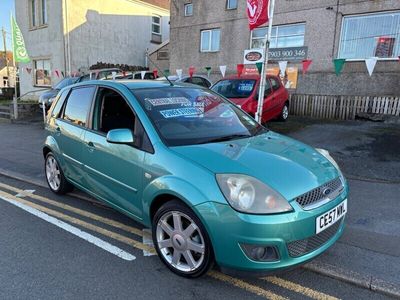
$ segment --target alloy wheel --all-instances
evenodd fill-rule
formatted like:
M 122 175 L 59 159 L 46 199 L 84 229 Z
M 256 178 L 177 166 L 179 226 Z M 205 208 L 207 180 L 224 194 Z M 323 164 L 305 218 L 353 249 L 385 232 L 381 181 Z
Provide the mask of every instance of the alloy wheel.
M 52 190 L 56 191 L 60 188 L 61 182 L 61 173 L 57 162 L 54 157 L 51 155 L 47 157 L 46 166 L 46 177 L 49 184 Z

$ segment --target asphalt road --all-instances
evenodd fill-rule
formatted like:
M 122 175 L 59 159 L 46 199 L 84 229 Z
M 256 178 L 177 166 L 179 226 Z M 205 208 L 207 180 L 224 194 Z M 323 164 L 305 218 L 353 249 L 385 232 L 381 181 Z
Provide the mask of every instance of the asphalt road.
M 315 299 L 386 299 L 385 296 L 301 269 L 294 270 L 280 275 L 261 278 L 227 276 L 214 269 L 202 278 L 193 280 L 180 278 L 169 271 L 159 260 L 157 256 L 144 256 L 143 248 L 152 251 L 143 239 L 142 227 L 130 219 L 111 209 L 69 196 L 56 196 L 47 189 L 5 177 L 0 175 L 0 299 L 170 299 L 281 299 L 285 298 L 296 299 L 310 298 Z M 56 225 L 67 224 L 111 247 L 117 247 L 119 252 L 112 253 L 33 214 L 39 210 L 56 218 Z M 116 254 L 127 253 L 130 260 L 126 260 Z M 22 205 L 28 212 L 17 206 Z M 31 190 L 32 194 L 23 191 Z

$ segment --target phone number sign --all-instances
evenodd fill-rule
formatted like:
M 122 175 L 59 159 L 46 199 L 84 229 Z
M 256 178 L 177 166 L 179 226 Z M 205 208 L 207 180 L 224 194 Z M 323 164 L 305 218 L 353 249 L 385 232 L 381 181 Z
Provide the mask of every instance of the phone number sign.
M 290 61 L 294 61 L 303 60 L 307 58 L 308 51 L 308 47 L 291 47 L 289 48 L 275 48 L 269 49 L 269 59 L 273 61 L 283 61 L 281 60 Z

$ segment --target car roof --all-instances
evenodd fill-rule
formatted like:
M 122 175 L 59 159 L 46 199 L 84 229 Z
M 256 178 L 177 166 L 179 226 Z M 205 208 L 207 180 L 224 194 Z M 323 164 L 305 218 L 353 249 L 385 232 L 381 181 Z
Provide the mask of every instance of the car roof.
M 256 80 L 260 79 L 260 75 L 256 74 L 252 74 L 250 75 L 240 75 L 242 76 L 234 75 L 230 75 L 223 78 L 220 80 L 235 79 L 241 79 Z M 267 75 L 267 78 L 276 78 L 276 76 L 274 75 Z
M 123 79 L 114 81 L 110 80 L 93 80 L 87 81 L 73 85 L 76 86 L 99 85 L 115 86 L 122 85 L 130 89 L 154 88 L 172 87 L 168 81 L 144 80 L 127 79 L 127 80 Z M 178 82 L 180 83 L 174 83 L 174 87 L 184 87 L 201 88 L 200 86 L 184 83 Z

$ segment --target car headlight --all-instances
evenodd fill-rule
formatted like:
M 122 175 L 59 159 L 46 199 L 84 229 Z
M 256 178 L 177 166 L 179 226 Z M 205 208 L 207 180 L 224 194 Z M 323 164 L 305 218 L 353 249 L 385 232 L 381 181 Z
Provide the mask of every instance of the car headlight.
M 246 175 L 238 174 L 217 174 L 216 177 L 218 184 L 221 190 L 228 202 L 235 210 L 246 213 L 259 214 L 269 214 L 287 212 L 292 211 L 293 209 L 286 199 L 277 192 L 257 179 Z
M 343 184 L 345 184 L 345 179 L 342 173 L 338 164 L 337 163 L 330 154 L 327 150 L 319 148 L 316 148 L 316 150 L 328 160 L 337 170 L 339 174 L 339 176 Z

